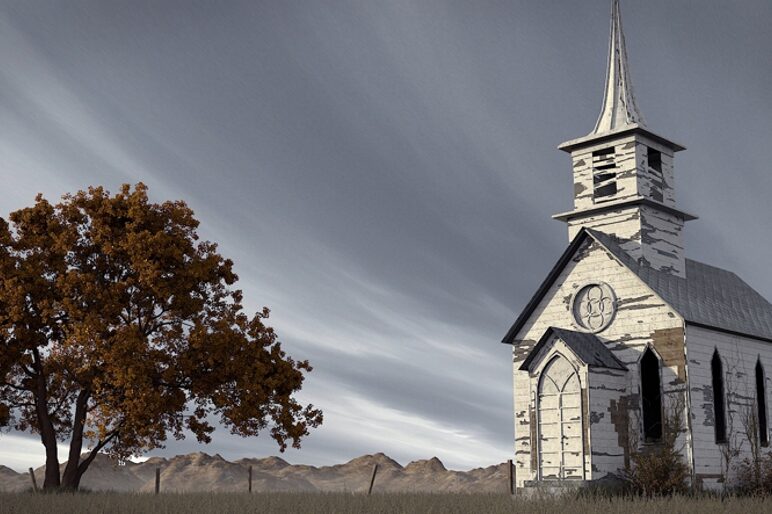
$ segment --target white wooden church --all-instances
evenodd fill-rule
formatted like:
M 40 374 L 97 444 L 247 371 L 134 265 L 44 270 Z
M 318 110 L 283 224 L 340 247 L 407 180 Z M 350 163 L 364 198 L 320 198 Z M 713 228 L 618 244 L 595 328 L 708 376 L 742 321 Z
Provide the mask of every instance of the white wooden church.
M 633 96 L 618 1 L 613 0 L 607 76 L 602 111 L 591 134 L 562 144 L 559 148 L 571 155 L 574 185 L 574 209 L 553 217 L 567 224 L 570 244 L 503 339 L 513 347 L 516 486 L 520 487 L 565 486 L 607 480 L 630 464 L 630 454 L 662 443 L 663 432 L 676 426 L 680 450 L 695 487 L 716 488 L 731 480 L 734 464 L 749 456 L 753 447 L 769 452 L 768 404 L 772 366 L 772 305 L 734 273 L 686 258 L 682 235 L 685 223 L 697 218 L 677 208 L 674 185 L 674 156 L 686 148 L 647 128 Z

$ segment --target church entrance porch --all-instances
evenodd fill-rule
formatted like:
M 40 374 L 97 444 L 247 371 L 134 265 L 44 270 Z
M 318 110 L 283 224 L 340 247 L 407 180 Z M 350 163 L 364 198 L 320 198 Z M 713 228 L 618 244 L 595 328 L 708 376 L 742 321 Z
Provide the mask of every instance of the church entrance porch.
M 614 431 L 610 408 L 618 403 L 620 395 L 626 395 L 627 369 L 595 334 L 553 327 L 549 327 L 541 338 L 530 350 L 519 369 L 529 373 L 529 381 L 522 384 L 528 388 L 530 418 L 527 447 L 530 454 L 527 478 L 523 482 L 526 487 L 555 488 L 562 490 L 566 488 L 583 487 L 592 481 L 603 478 L 608 473 L 595 473 L 596 465 L 603 466 L 608 461 L 616 469 L 623 466 L 623 455 L 617 445 L 618 435 Z M 598 454 L 589 452 L 592 435 Z

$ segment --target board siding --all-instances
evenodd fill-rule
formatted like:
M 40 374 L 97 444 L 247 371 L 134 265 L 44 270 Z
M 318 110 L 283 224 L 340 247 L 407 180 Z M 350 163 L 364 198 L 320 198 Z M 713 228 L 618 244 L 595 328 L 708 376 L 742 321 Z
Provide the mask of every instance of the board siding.
M 742 419 L 743 413 L 755 408 L 755 363 L 760 359 L 766 375 L 766 404 L 769 412 L 772 384 L 769 373 L 772 368 L 772 343 L 689 325 L 687 329 L 687 353 L 689 361 L 689 389 L 691 400 L 691 417 L 694 446 L 694 463 L 697 482 L 707 489 L 719 489 L 733 481 L 736 475 L 735 466 L 743 460 L 750 457 L 750 447 Z M 711 360 L 716 349 L 720 354 L 724 373 L 725 407 L 728 445 L 718 445 L 715 440 Z M 724 450 L 737 450 L 739 455 L 726 459 Z M 763 448 L 762 453 L 769 453 L 771 448 Z

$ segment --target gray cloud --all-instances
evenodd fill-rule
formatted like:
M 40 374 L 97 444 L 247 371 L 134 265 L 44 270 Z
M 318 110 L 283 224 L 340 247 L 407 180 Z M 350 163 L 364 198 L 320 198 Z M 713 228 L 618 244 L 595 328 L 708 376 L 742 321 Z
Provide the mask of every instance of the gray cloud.
M 607 2 L 457 1 L 330 2 L 230 2 L 227 6 L 198 2 L 6 2 L 0 10 L 0 170 L 3 180 L 0 214 L 29 204 L 38 191 L 52 197 L 96 183 L 115 189 L 121 182 L 145 181 L 156 198 L 186 199 L 202 221 L 201 232 L 235 260 L 249 307 L 271 306 L 273 322 L 289 352 L 316 365 L 301 396 L 325 408 L 327 422 L 288 458 L 296 462 L 332 463 L 367 452 L 384 451 L 403 461 L 436 454 L 451 466 L 468 467 L 505 460 L 512 442 L 510 353 L 498 341 L 566 245 L 565 229 L 549 215 L 570 208 L 570 163 L 555 145 L 590 131 L 600 105 L 608 25 Z M 772 6 L 767 0 L 650 2 L 624 2 L 625 28 L 639 103 L 651 127 L 691 148 L 677 159 L 677 193 L 682 207 L 702 217 L 686 229 L 689 256 L 734 270 L 771 298 L 772 278 L 764 271 L 772 242 L 762 235 L 770 212 L 764 202 L 772 183 L 766 147 L 772 138 L 772 70 L 768 65 Z M 221 431 L 207 450 L 232 457 L 275 453 L 268 439 L 243 440 Z M 195 441 L 170 442 L 163 454 L 196 450 Z

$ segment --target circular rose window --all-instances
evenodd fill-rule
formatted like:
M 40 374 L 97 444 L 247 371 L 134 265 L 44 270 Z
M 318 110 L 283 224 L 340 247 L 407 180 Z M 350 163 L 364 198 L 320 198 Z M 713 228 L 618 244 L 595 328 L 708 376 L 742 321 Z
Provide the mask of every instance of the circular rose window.
M 612 322 L 616 309 L 616 299 L 613 290 L 606 284 L 591 284 L 582 288 L 575 294 L 573 302 L 573 313 L 576 321 L 581 328 L 593 332 L 599 332 L 606 328 Z

